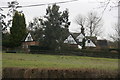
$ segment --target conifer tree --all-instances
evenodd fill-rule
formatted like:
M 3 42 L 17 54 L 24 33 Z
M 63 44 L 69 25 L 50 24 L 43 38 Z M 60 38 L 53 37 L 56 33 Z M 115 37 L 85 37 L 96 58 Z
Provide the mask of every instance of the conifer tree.
M 11 47 L 17 47 L 21 45 L 21 40 L 25 37 L 26 33 L 26 27 L 25 18 L 23 13 L 18 13 L 20 12 L 16 11 L 14 16 L 13 17 L 12 27 L 10 29 L 10 34 L 11 32 L 10 37 Z
M 66 10 L 62 12 L 59 11 L 59 9 L 60 7 L 55 4 L 51 6 L 48 6 L 47 10 L 46 8 L 46 13 L 45 17 L 46 19 L 45 21 L 41 21 L 44 26 L 44 36 L 45 34 L 44 39 L 44 46 L 45 46 L 52 50 L 60 50 L 61 47 L 63 42 L 68 35 L 66 35 L 70 33 L 69 32 L 68 28 L 70 24 L 69 20 L 68 19 L 69 15 L 68 14 L 68 10 Z

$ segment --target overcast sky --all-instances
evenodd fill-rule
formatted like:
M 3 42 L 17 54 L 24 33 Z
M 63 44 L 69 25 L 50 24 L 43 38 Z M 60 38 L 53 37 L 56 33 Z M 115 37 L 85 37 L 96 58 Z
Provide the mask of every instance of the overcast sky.
M 77 15 L 81 14 L 86 16 L 89 13 L 87 12 L 94 11 L 98 12 L 98 13 L 100 16 L 103 10 L 103 8 L 97 8 L 100 7 L 99 1 L 105 1 L 103 0 L 79 0 L 77 1 L 67 3 L 59 4 L 58 5 L 60 6 L 60 10 L 62 11 L 66 9 L 66 7 L 69 11 L 69 20 L 71 23 L 70 28 L 69 28 L 71 32 L 80 32 L 80 26 L 75 23 L 74 21 Z M 104 32 L 102 36 L 100 37 L 104 38 L 108 38 L 108 33 L 111 33 L 112 35 L 113 31 L 112 28 L 115 22 L 117 22 L 117 8 L 113 8 L 115 9 L 112 9 L 110 12 L 109 9 L 106 10 L 103 16 L 104 25 L 103 28 Z M 31 7 L 27 8 L 21 8 L 21 9 L 25 15 L 26 19 L 26 22 L 28 26 L 28 22 L 29 22 L 35 17 L 44 16 L 46 12 L 46 9 L 48 5 L 44 5 L 44 6 Z M 48 3 L 64 1 L 70 1 L 68 0 L 17 0 L 19 3 L 19 5 L 28 5 L 35 4 Z M 14 1 L 12 0 L 0 0 L 0 7 L 3 6 L 7 6 L 7 2 Z M 7 11 L 7 9 L 3 11 L 6 13 Z

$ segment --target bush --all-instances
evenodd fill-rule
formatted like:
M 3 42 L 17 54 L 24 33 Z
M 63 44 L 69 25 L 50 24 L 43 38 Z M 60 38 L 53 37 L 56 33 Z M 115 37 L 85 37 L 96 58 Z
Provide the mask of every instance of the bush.
M 78 49 L 75 45 L 74 47 L 69 45 L 62 45 L 64 46 L 60 49 L 62 50 L 52 51 L 48 48 L 47 47 L 35 46 L 30 46 L 30 53 L 46 54 L 50 54 L 61 55 L 74 55 L 83 56 L 96 57 L 111 58 L 118 58 L 118 54 L 109 53 L 111 52 L 107 49 L 102 50 L 88 49 L 81 49 L 83 50 Z
M 73 51 L 79 50 L 78 49 L 76 45 L 63 44 L 61 48 L 61 51 L 70 51 L 68 52 Z

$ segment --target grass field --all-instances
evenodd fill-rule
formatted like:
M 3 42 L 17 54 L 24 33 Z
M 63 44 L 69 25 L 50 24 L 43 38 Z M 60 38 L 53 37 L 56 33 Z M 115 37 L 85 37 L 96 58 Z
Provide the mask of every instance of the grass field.
M 71 68 L 87 68 L 91 69 L 92 68 L 96 69 L 109 70 L 117 70 L 118 68 L 118 59 L 102 58 L 87 57 L 79 56 L 66 56 L 56 55 L 52 55 L 36 54 L 31 54 L 15 53 L 3 53 L 2 56 L 2 62 L 3 60 L 2 64 L 3 62 L 2 66 L 3 68 L 6 67 L 16 67 L 31 68 L 55 68 L 64 69 L 68 68 L 66 69 Z

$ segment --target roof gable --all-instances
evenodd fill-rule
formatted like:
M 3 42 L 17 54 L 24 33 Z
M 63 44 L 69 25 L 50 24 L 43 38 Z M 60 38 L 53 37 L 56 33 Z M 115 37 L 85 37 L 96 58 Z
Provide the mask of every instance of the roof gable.
M 69 35 L 68 38 L 63 42 L 66 43 L 73 44 L 77 44 L 77 43 L 73 37 L 71 36 L 73 35 Z
M 30 33 L 29 32 L 26 38 L 25 37 L 25 42 L 29 41 L 33 41 L 33 39 Z
M 85 38 L 85 36 L 81 33 L 75 38 L 79 41 L 77 42 L 82 42 L 83 38 Z
M 88 39 L 87 41 L 86 39 L 85 46 L 88 47 L 96 47 L 96 45 L 91 41 L 93 40 Z

